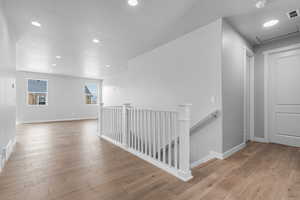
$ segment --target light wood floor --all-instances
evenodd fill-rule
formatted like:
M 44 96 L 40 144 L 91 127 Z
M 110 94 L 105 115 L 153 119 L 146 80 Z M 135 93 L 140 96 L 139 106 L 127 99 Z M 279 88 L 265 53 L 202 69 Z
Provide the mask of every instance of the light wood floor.
M 266 200 L 300 199 L 300 149 L 278 145 L 271 144 L 249 143 L 245 149 L 224 161 L 215 160 L 193 170 L 194 179 L 187 183 L 182 182 L 164 172 L 116 147 L 104 141 L 100 141 L 95 135 L 96 121 L 83 121 L 79 122 L 72 122 L 50 123 L 31 125 L 19 125 L 16 149 L 2 174 L 0 176 L 0 200 L 110 200 L 139 200 L 143 199 L 164 200 L 192 200 L 255 200 L 259 199 Z

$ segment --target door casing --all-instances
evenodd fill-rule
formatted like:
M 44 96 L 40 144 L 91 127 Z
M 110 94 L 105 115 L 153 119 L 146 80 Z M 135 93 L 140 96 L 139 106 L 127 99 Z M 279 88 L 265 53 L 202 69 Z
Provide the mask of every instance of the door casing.
M 244 53 L 244 143 L 246 143 L 248 139 L 249 140 L 253 141 L 254 139 L 254 54 L 252 50 L 246 47 L 245 46 Z M 247 93 L 247 79 L 247 75 L 249 78 L 249 83 L 248 81 L 249 86 L 249 90 Z M 247 61 L 248 56 L 250 58 L 250 62 L 248 66 Z M 249 130 L 245 129 L 247 124 L 248 123 L 249 123 Z M 247 138 L 247 132 L 249 131 L 249 134 L 250 138 Z M 249 117 L 248 122 L 247 121 L 247 114 Z M 248 111 L 247 106 L 249 106 L 249 110 Z M 249 69 L 246 68 L 249 67 Z M 249 105 L 246 104 L 249 103 Z M 248 72 L 249 74 L 246 73 Z
M 270 92 L 270 76 L 269 71 L 270 66 L 269 65 L 269 61 L 270 55 L 282 52 L 290 51 L 300 49 L 300 43 L 297 44 L 288 46 L 287 47 L 279 48 L 263 52 L 264 56 L 264 139 L 261 141 L 268 143 L 270 142 L 270 135 L 269 133 L 270 129 L 269 125 L 270 119 L 269 121 L 270 113 L 269 102 L 270 96 L 269 98 Z

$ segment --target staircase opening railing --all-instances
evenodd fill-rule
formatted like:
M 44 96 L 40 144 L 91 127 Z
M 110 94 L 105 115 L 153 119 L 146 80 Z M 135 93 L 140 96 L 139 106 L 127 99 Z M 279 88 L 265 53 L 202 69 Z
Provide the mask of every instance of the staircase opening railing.
M 164 170 L 174 175 L 184 181 L 188 181 L 192 178 L 190 166 L 190 105 L 180 105 L 176 111 L 166 111 L 131 107 L 129 103 L 122 106 L 104 107 L 101 103 L 99 114 L 99 133 L 100 137 L 109 141 Z

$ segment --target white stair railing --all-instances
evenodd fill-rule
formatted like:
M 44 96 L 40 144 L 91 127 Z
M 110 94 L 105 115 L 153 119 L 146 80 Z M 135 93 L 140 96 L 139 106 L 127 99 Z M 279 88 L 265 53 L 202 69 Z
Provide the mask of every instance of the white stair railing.
M 149 109 L 137 108 L 130 106 L 130 104 L 124 104 L 123 106 L 105 107 L 101 103 L 99 114 L 99 133 L 101 138 L 105 139 L 122 148 L 166 171 L 174 175 L 184 181 L 189 181 L 192 177 L 190 167 L 190 105 L 180 105 L 177 111 L 166 111 Z

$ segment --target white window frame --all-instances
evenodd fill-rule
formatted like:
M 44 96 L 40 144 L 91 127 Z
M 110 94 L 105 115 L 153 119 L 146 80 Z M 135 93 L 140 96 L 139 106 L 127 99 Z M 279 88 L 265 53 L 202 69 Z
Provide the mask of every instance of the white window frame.
M 99 105 L 99 83 L 93 82 L 85 82 L 83 87 L 84 99 L 84 104 L 87 105 Z M 95 104 L 88 104 L 86 103 L 86 99 L 85 86 L 89 85 L 90 84 L 95 84 L 97 87 L 97 103 Z
M 30 107 L 44 107 L 48 106 L 49 102 L 48 103 L 49 97 L 49 81 L 47 79 L 31 78 L 26 78 L 26 105 Z M 36 93 L 34 92 L 29 92 L 29 88 L 27 87 L 29 87 L 28 82 L 30 80 L 35 80 L 46 81 L 47 83 L 47 92 L 44 94 L 47 94 L 47 99 L 46 104 L 42 105 L 38 104 L 35 105 L 29 104 L 29 100 L 28 97 L 29 93 Z

